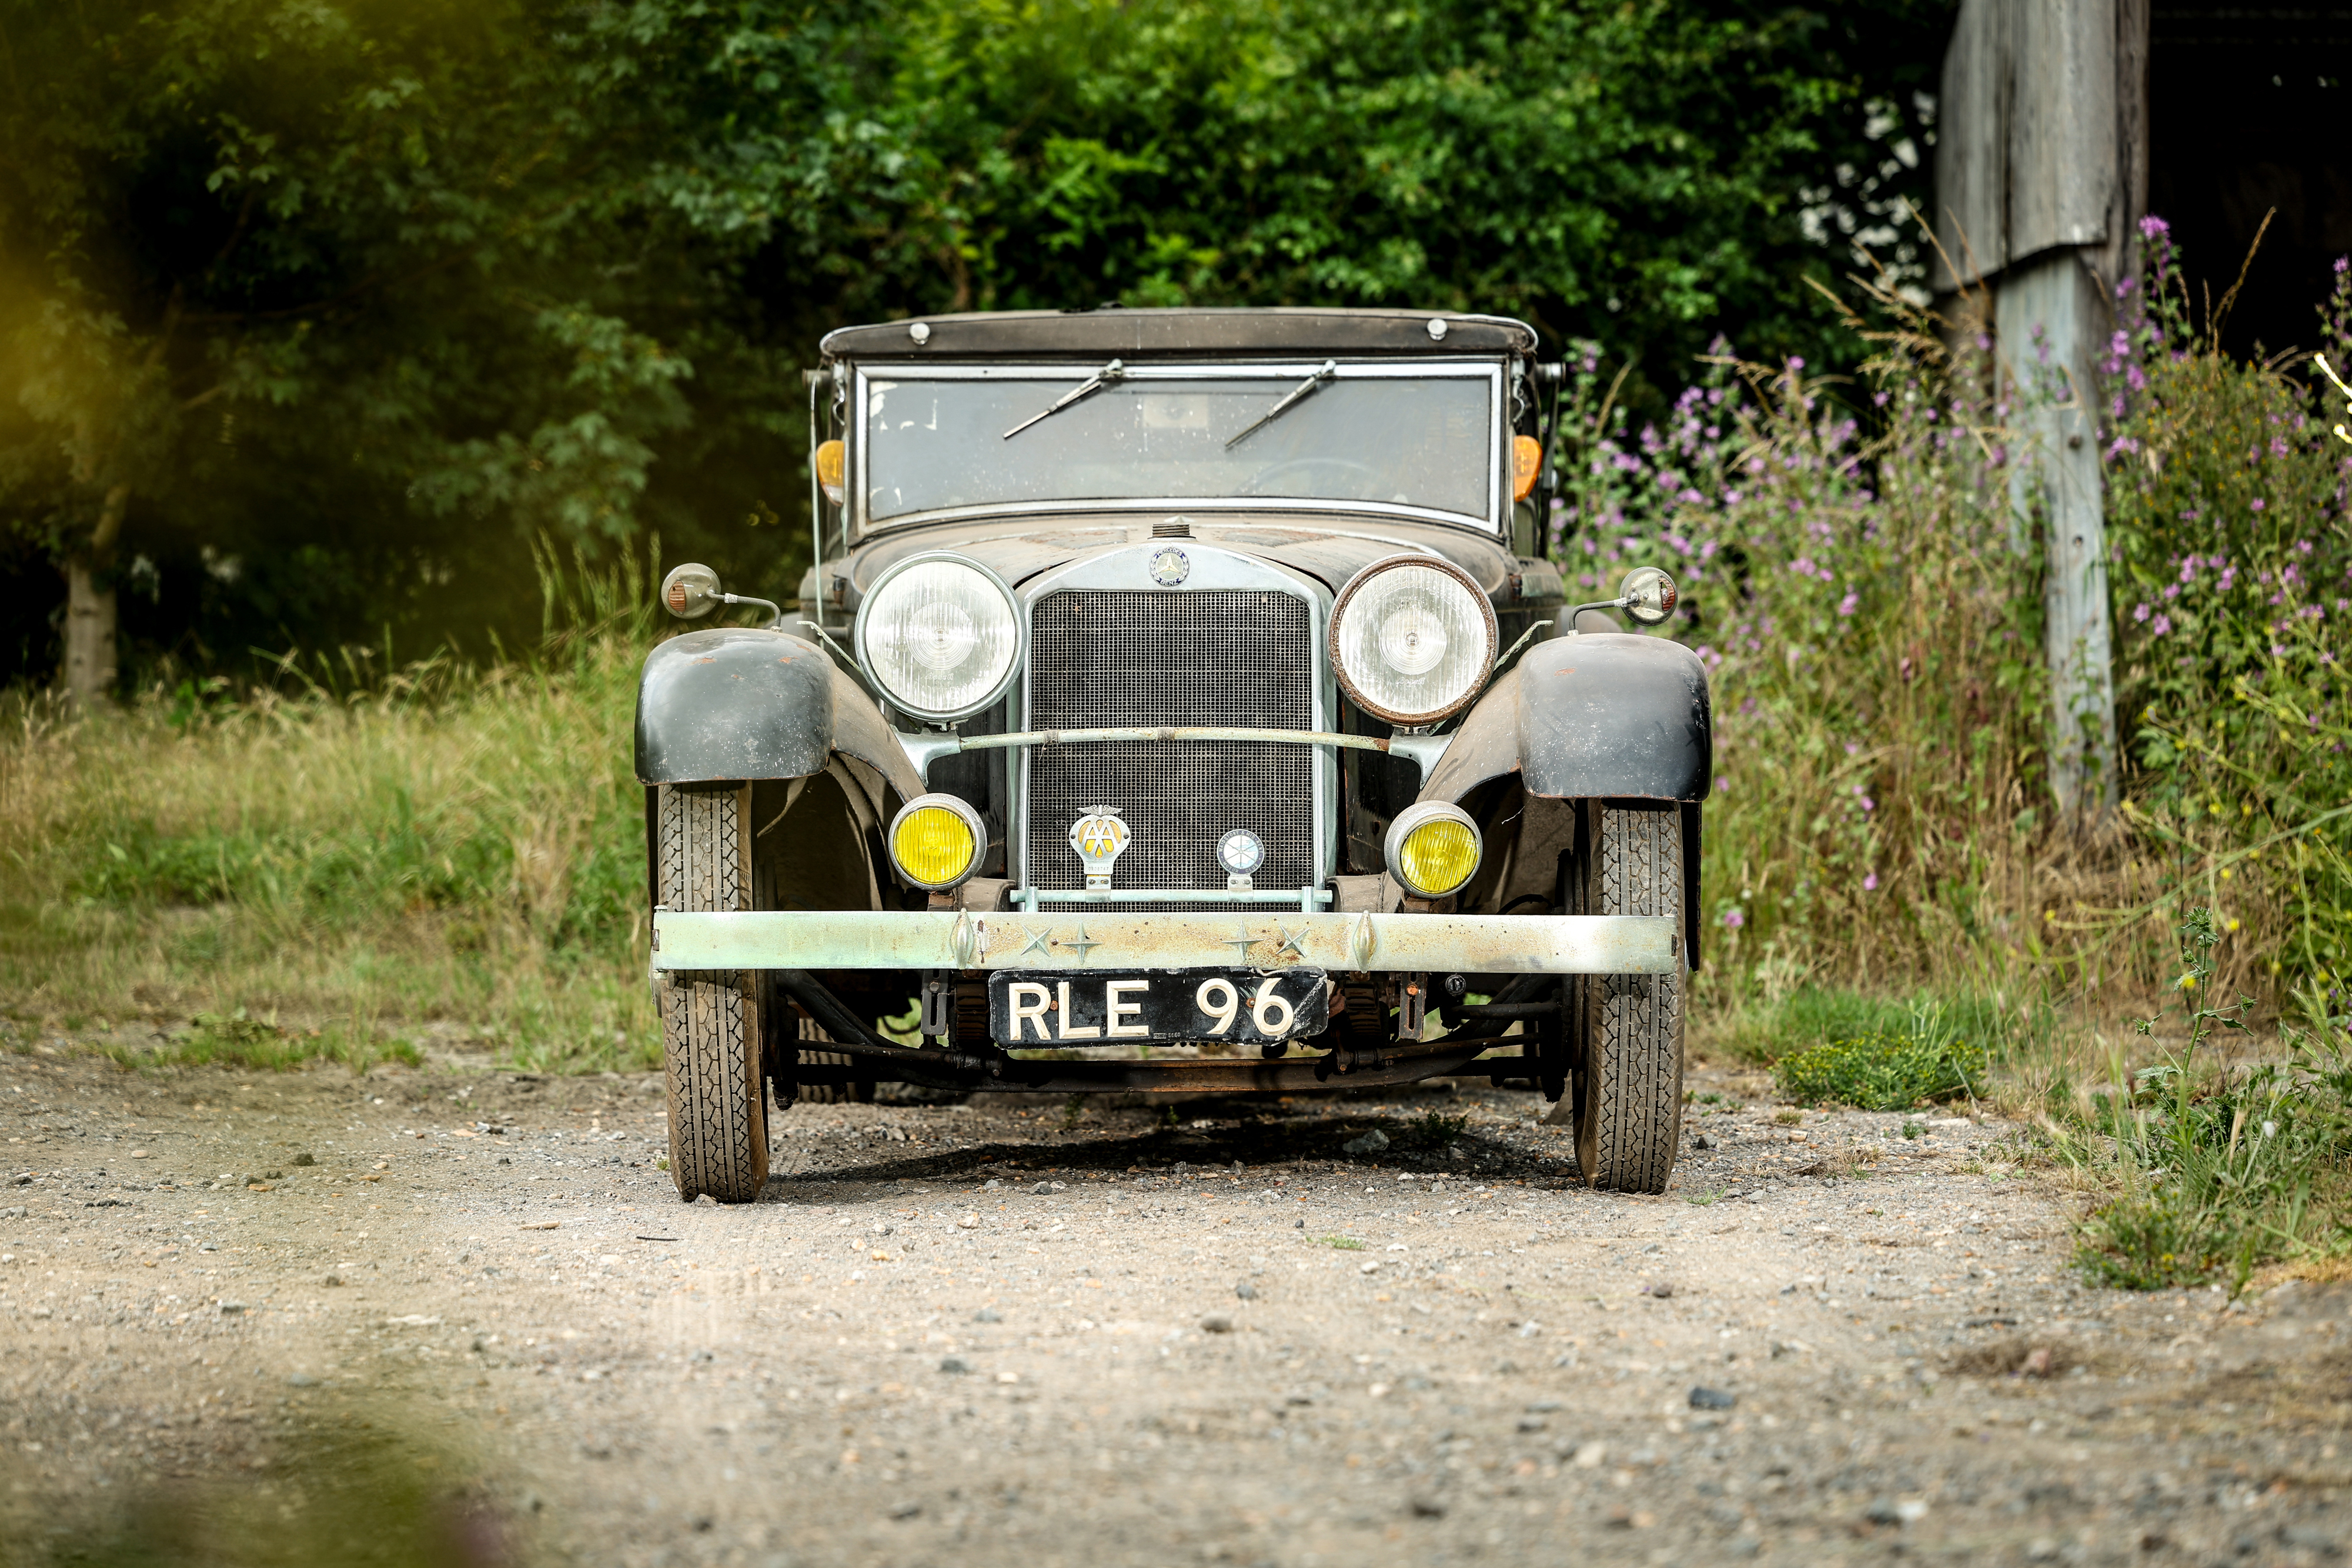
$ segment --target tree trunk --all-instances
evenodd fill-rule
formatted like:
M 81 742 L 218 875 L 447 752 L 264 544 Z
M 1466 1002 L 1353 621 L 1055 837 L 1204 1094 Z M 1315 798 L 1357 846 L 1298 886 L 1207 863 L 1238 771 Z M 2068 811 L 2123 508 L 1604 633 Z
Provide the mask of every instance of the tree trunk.
M 119 485 L 108 489 L 87 549 L 68 560 L 64 568 L 68 591 L 61 683 L 71 704 L 86 709 L 110 695 L 117 674 L 117 594 L 108 576 L 127 508 L 130 486 Z

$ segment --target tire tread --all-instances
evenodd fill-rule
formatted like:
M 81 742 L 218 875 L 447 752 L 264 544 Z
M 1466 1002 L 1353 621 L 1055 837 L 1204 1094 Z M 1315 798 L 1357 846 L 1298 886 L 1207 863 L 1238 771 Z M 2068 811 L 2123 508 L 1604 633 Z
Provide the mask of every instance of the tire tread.
M 661 990 L 672 1176 L 682 1200 L 707 1195 L 726 1203 L 755 1201 L 765 1184 L 769 1165 L 760 1032 L 758 977 L 744 971 L 669 972 Z M 658 851 L 656 862 L 661 902 L 675 910 L 731 912 L 751 907 L 748 844 L 749 787 L 720 785 L 661 788 L 657 809 Z
M 1594 976 L 1583 983 L 1588 1045 L 1587 1078 L 1577 1142 L 1581 1172 L 1591 1186 L 1610 1190 L 1655 1194 L 1664 1190 L 1678 1152 L 1686 970 L 1668 974 Z M 1594 800 L 1590 843 L 1590 905 L 1597 914 L 1682 916 L 1681 812 L 1673 805 Z

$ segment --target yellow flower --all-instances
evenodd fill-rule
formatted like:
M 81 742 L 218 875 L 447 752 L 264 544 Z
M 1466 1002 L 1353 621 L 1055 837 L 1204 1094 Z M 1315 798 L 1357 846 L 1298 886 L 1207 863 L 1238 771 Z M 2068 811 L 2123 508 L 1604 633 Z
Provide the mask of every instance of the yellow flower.
M 2178 980 L 2178 988 L 2184 990 L 2193 990 L 2198 984 L 2196 976 L 2192 974 L 2185 974 Z
M 2235 932 L 2240 929 L 2240 921 L 2234 918 L 2225 921 L 2224 929 L 2229 932 Z
M 2233 873 L 2231 869 L 2225 867 L 2219 872 L 2221 879 L 2226 881 L 2231 879 Z

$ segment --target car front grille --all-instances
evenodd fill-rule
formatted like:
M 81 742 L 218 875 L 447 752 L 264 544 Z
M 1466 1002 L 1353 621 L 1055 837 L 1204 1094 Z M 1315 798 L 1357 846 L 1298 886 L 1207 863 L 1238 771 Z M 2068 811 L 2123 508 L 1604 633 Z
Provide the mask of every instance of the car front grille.
M 1283 591 L 1065 591 L 1041 598 L 1033 608 L 1027 727 L 1214 727 L 1309 729 L 1315 681 L 1310 618 L 1306 601 Z M 1082 889 L 1084 871 L 1067 839 L 1071 823 L 1096 806 L 1118 807 L 1134 835 L 1113 873 L 1114 888 L 1223 889 L 1226 875 L 1215 858 L 1216 842 L 1229 830 L 1247 827 L 1265 841 L 1266 858 L 1254 879 L 1260 889 L 1286 890 L 1310 885 L 1315 873 L 1314 748 L 1295 743 L 1222 742 L 1125 743 L 1034 747 L 1029 754 L 1026 848 L 1029 882 L 1039 889 Z

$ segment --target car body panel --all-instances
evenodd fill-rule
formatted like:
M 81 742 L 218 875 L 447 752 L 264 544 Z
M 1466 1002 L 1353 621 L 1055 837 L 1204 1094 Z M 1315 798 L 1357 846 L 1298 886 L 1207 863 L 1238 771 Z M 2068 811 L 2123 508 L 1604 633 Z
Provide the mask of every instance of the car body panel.
M 1549 799 L 1622 798 L 1701 802 L 1712 786 L 1711 711 L 1706 667 L 1692 652 L 1669 639 L 1626 633 L 1584 633 L 1537 643 L 1472 708 L 1422 790 L 1421 799 L 1458 803 L 1482 784 L 1517 771 L 1528 794 Z
M 735 780 L 792 779 L 821 773 L 836 753 L 873 767 L 903 799 L 921 793 L 921 780 L 877 704 L 818 644 L 782 632 L 755 628 L 718 628 L 684 633 L 660 643 L 647 656 L 641 674 L 635 725 L 635 771 L 646 785 Z

